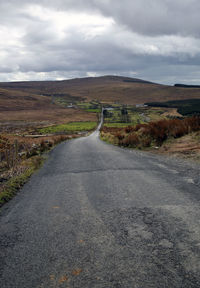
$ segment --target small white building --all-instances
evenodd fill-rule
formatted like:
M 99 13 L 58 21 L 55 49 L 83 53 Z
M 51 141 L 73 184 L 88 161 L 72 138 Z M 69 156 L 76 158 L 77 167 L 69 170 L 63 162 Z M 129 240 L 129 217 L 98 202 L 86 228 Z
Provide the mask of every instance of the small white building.
M 136 108 L 148 107 L 148 105 L 144 104 L 136 104 Z

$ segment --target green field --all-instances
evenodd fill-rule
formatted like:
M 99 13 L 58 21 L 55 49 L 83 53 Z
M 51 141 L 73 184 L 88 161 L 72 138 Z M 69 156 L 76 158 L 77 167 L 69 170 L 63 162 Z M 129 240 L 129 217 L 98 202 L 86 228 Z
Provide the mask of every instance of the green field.
M 114 110 L 108 110 L 108 111 L 104 116 L 104 126 L 111 127 L 117 127 L 121 128 L 129 126 L 133 126 L 139 124 L 147 123 L 151 121 L 157 121 L 164 118 L 166 117 L 162 116 L 166 109 L 162 109 L 156 110 L 153 108 L 148 107 L 142 108 L 137 108 L 133 106 L 127 106 L 126 109 L 126 115 L 122 115 L 122 111 L 123 107 L 121 106 L 122 107 L 117 106 L 119 107 L 114 108 Z
M 47 127 L 39 129 L 38 132 L 42 134 L 49 134 L 69 132 L 89 131 L 90 131 L 96 128 L 97 124 L 97 122 L 70 122 L 72 123 L 63 124 L 52 126 Z
M 112 127 L 123 128 L 129 126 L 133 126 L 136 124 L 134 123 L 105 123 L 104 126 L 107 127 Z
M 101 113 L 101 109 L 87 109 L 84 111 L 88 112 L 97 113 Z
M 101 104 L 97 102 L 93 101 L 91 102 L 78 102 L 77 105 L 79 108 L 87 112 L 92 113 L 101 113 Z

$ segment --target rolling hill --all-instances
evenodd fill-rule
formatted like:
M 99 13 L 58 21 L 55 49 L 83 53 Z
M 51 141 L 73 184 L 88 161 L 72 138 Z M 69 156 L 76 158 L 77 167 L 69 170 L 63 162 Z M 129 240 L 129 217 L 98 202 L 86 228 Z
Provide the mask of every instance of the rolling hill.
M 67 109 L 58 105 L 56 99 L 64 99 L 66 103 L 75 103 L 84 101 L 87 102 L 96 100 L 105 103 L 116 103 L 133 105 L 148 102 L 162 102 L 189 99 L 200 99 L 200 89 L 196 88 L 191 88 L 170 86 L 153 83 L 139 79 L 116 76 L 101 76 L 103 77 L 84 78 L 59 81 L 37 81 L 15 82 L 0 82 L 0 122 L 13 121 L 44 121 L 56 123 L 66 121 L 64 122 L 83 120 L 95 120 L 95 114 L 80 110 L 71 108 Z
M 116 76 L 101 76 L 103 77 L 84 78 L 60 81 L 45 81 L 23 82 L 0 83 L 0 89 L 6 89 L 12 92 L 13 95 L 17 95 L 21 92 L 23 96 L 27 92 L 29 96 L 36 95 L 42 97 L 41 99 L 45 99 L 44 96 L 48 97 L 54 95 L 57 97 L 64 97 L 72 102 L 97 100 L 101 102 L 113 103 L 117 102 L 125 104 L 133 104 L 157 101 L 181 100 L 191 98 L 200 98 L 200 89 L 196 88 L 190 88 L 170 86 L 153 83 L 139 79 Z

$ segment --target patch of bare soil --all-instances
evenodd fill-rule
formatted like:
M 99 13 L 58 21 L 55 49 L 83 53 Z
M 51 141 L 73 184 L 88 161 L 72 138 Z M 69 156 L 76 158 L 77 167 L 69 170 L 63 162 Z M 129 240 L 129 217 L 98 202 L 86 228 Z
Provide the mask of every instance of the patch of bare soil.
M 186 159 L 190 159 L 196 161 L 200 161 L 200 131 L 193 133 L 184 136 L 178 139 L 171 140 L 163 145 L 161 147 L 158 151 L 159 153 L 171 155 L 181 157 Z
M 167 110 L 166 112 L 162 114 L 162 116 L 167 117 L 182 117 L 182 115 L 181 114 L 177 112 L 177 108 L 168 108 L 168 112 Z

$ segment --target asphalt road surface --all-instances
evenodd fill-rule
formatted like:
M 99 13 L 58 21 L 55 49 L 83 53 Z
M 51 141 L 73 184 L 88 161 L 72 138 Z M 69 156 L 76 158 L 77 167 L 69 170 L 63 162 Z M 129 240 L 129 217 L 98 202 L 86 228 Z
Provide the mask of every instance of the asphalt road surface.
M 173 288 L 200 287 L 200 211 L 199 207 L 200 195 L 200 167 L 193 164 L 187 164 L 180 161 L 137 151 L 126 150 L 106 144 L 98 139 L 98 132 L 94 132 L 91 136 L 62 143 L 51 152 L 43 168 L 33 176 L 18 195 L 1 209 L 0 216 L 0 288 L 78 287 L 107 288 L 111 287 L 120 288 Z

